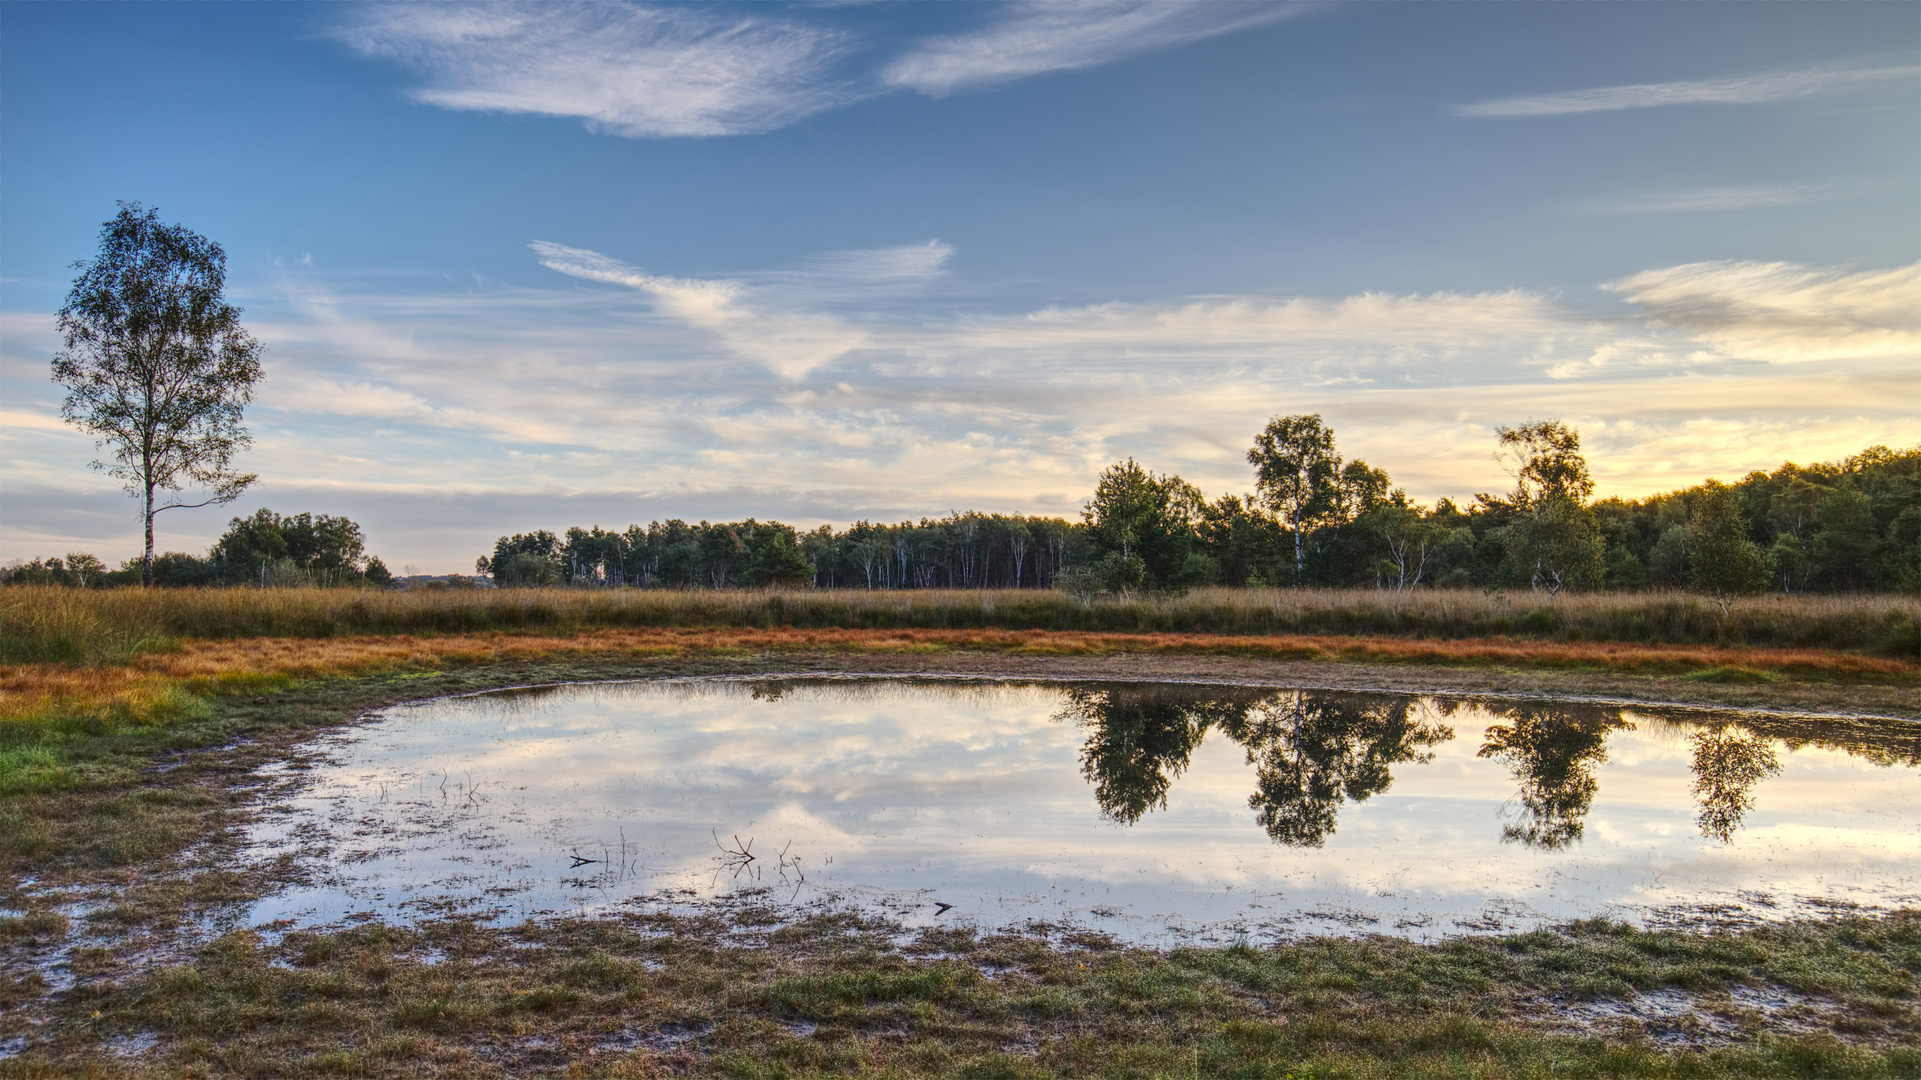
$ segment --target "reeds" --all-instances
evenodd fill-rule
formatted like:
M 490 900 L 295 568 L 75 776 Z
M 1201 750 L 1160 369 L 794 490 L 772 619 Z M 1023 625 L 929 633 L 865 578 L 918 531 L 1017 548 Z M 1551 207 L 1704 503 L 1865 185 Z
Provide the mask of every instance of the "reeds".
M 427 636 L 400 634 L 346 638 L 250 638 L 182 641 L 175 649 L 110 665 L 43 663 L 0 666 L 0 737 L 60 718 L 107 730 L 190 718 L 208 696 L 259 692 L 315 677 L 578 657 L 643 658 L 782 653 L 914 655 L 959 650 L 1019 656 L 1092 656 L 1122 653 L 1241 656 L 1268 660 L 1574 669 L 1649 675 L 1682 675 L 1704 681 L 1767 682 L 1789 677 L 1901 685 L 1921 683 L 1921 664 L 1837 650 L 1475 639 L 1448 640 L 1324 635 L 1237 635 L 1018 630 L 719 628 L 597 628 L 568 634 L 494 632 Z
M 1766 596 L 1738 600 L 1726 611 L 1705 598 L 1677 592 L 1564 595 L 1437 590 L 1398 593 L 1370 590 L 1210 589 L 1175 597 L 1080 600 L 1061 592 L 1026 590 L 829 591 L 461 590 L 399 592 L 321 589 L 89 590 L 22 586 L 0 589 L 0 662 L 120 663 L 135 655 L 165 650 L 177 639 L 462 634 L 493 631 L 567 633 L 606 628 L 986 629 L 1137 633 L 1252 635 L 1300 634 L 1439 639 L 1499 638 L 1544 641 L 1839 649 L 1921 659 L 1921 599 L 1892 595 Z

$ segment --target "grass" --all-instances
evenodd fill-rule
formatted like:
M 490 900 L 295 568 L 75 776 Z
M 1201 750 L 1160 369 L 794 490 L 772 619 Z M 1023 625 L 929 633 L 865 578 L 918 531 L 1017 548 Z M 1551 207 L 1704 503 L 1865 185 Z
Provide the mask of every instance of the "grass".
M 838 916 L 792 927 L 751 918 L 563 921 L 503 929 L 453 922 L 294 933 L 279 942 L 236 931 L 180 962 L 154 965 L 156 945 L 281 883 L 284 868 L 227 865 L 223 838 L 262 801 L 258 764 L 298 757 L 305 737 L 397 700 L 525 683 L 655 675 L 848 669 L 1268 677 L 1353 671 L 1375 686 L 1435 686 L 1439 671 L 1475 686 L 1817 704 L 1911 700 L 1921 667 L 1898 646 L 1915 604 L 1895 598 L 1759 599 L 1730 613 L 1685 596 L 1583 597 L 1548 603 L 1471 594 L 1199 593 L 1175 600 L 1089 605 L 1038 593 L 685 594 L 625 592 L 381 593 L 310 590 L 155 592 L 0 589 L 0 845 L 0 1046 L 32 1032 L 31 1049 L 0 1060 L 0 1076 L 856 1075 L 861 1076 L 1921 1076 L 1915 978 L 1921 967 L 1921 914 L 1906 913 L 1715 934 L 1648 933 L 1596 922 L 1541 934 L 1444 942 L 1331 941 L 1151 954 L 1094 939 L 948 933 L 914 939 Z M 1576 1002 L 1679 989 L 1736 1035 L 1727 1045 L 1677 1050 L 1643 1029 L 1560 1020 Z M 1736 986 L 1789 994 L 1820 1023 L 1804 1031 L 1728 996 Z M 24 958 L 68 947 L 79 984 L 58 995 Z M 49 886 L 95 897 L 89 909 L 55 910 Z M 1886 734 L 1889 762 L 1913 761 L 1912 737 Z M 1821 741 L 1823 724 L 1800 720 L 1792 737 Z
M 1376 590 L 1206 589 L 1175 597 L 1079 601 L 1063 592 L 1028 590 L 833 591 L 457 590 L 399 592 L 343 589 L 89 590 L 20 586 L 0 590 L 0 663 L 114 663 L 166 649 L 181 639 L 300 638 L 682 628 L 894 630 L 1029 630 L 1057 632 L 1401 637 L 1446 640 L 1500 638 L 1534 641 L 1838 649 L 1921 661 L 1921 599 L 1893 595 L 1753 597 L 1735 602 L 1727 612 L 1705 598 L 1674 592 L 1562 595 L 1424 589 L 1400 594 Z
M 1641 930 L 1600 920 L 1521 935 L 1458 938 L 1436 944 L 1334 939 L 1157 952 L 1119 947 L 1101 937 L 943 930 L 915 934 L 839 912 L 771 926 L 760 912 L 733 917 L 644 915 L 493 928 L 460 921 L 289 933 L 276 942 L 245 930 L 219 936 L 183 962 L 116 979 L 106 954 L 81 958 L 82 984 L 44 1017 L 28 1054 L 0 1063 L 0 1077 L 135 1073 L 110 1055 L 116 1046 L 147 1045 L 140 1075 L 215 1077 L 399 1076 L 1056 1077 L 1873 1077 L 1921 1075 L 1916 971 L 1921 969 L 1921 911 L 1780 925 L 1714 935 Z M 1682 994 L 1692 1010 L 1667 1023 L 1596 1021 L 1592 1005 L 1654 991 Z M 1767 990 L 1780 1007 L 1760 1010 L 1729 994 L 1738 987 Z
M 43 748 L 24 742 L 61 732 L 103 733 L 190 721 L 204 712 L 208 698 L 276 690 L 302 679 L 359 675 L 382 671 L 429 671 L 450 665 L 468 667 L 575 656 L 639 662 L 658 658 L 741 657 L 788 654 L 915 657 L 962 652 L 1010 657 L 1181 656 L 1234 657 L 1260 661 L 1555 670 L 1670 676 L 1707 684 L 1772 685 L 1783 680 L 1905 687 L 1921 684 L 1921 663 L 1833 650 L 1705 646 L 1653 646 L 1616 643 L 1284 635 L 1258 636 L 1017 630 L 670 628 L 590 630 L 567 634 L 495 633 L 308 638 L 289 637 L 178 641 L 167 651 L 130 657 L 118 664 L 37 663 L 0 666 L 0 792 L 33 781 L 47 763 Z

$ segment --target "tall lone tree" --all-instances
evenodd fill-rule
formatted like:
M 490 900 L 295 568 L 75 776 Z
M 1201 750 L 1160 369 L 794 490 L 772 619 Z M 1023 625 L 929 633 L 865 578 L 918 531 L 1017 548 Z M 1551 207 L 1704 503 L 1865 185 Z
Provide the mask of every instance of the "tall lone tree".
M 64 420 L 93 435 L 112 458 L 91 465 L 122 481 L 128 493 L 141 500 L 144 529 L 143 585 L 153 582 L 154 518 L 161 511 L 231 502 L 258 477 L 233 471 L 233 458 L 252 443 L 241 416 L 261 375 L 261 347 L 239 324 L 240 309 L 222 299 L 226 256 L 220 246 L 183 227 L 161 223 L 157 211 L 124 201 L 117 216 L 102 227 L 99 255 L 74 265 L 82 271 L 57 316 L 66 347 L 52 361 L 53 379 L 68 392 L 60 410 Z M 168 494 L 190 487 L 208 494 L 198 502 L 184 502 Z
M 1304 574 L 1304 534 L 1339 507 L 1341 460 L 1335 449 L 1334 433 L 1325 427 L 1319 413 L 1274 417 L 1257 437 L 1246 458 L 1256 469 L 1257 490 L 1269 509 L 1287 523 L 1293 535 L 1295 551 L 1294 584 L 1300 585 Z

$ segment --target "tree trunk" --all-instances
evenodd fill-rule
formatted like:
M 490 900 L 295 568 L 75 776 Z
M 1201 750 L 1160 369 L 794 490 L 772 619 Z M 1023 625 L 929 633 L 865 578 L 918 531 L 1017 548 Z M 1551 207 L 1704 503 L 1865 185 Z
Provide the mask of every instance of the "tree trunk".
M 1295 587 L 1301 587 L 1304 575 L 1304 561 L 1302 531 L 1300 516 L 1298 511 L 1292 519 L 1296 557 L 1296 572 L 1294 580 Z
M 154 533 L 153 521 L 155 514 L 153 503 L 153 486 L 150 482 L 145 488 L 143 514 L 145 543 L 142 570 L 142 587 L 151 587 L 153 583 Z

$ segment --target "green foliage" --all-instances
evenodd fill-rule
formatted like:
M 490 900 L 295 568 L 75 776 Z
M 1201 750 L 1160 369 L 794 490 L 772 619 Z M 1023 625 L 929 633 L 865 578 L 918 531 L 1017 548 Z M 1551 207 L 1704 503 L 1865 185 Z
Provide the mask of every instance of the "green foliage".
M 741 574 L 741 585 L 750 586 L 804 587 L 811 584 L 816 569 L 799 546 L 795 530 L 779 523 L 770 523 L 752 531 L 747 565 Z
M 1732 488 L 1712 479 L 1703 485 L 1693 505 L 1688 528 L 1691 544 L 1688 571 L 1690 585 L 1722 602 L 1725 609 L 1727 598 L 1758 593 L 1766 589 L 1773 572 L 1766 552 L 1747 537 L 1748 523 Z
M 51 585 L 74 587 L 96 587 L 107 583 L 107 571 L 99 559 L 88 553 L 70 553 L 64 560 L 59 557 L 32 560 L 0 571 L 0 584 Z
M 1821 498 L 1815 513 L 1816 530 L 1811 543 L 1811 553 L 1817 578 L 1831 587 L 1850 590 L 1863 588 L 1870 584 L 1873 562 L 1881 546 L 1870 498 L 1845 480 Z
M 585 587 L 615 587 L 720 589 L 733 587 L 906 588 L 1051 588 L 1069 560 L 1069 548 L 1080 543 L 1084 531 L 1057 518 L 992 515 L 971 512 L 890 525 L 860 521 L 839 534 L 825 526 L 803 535 L 782 522 L 750 520 L 720 523 L 671 520 L 617 531 L 570 527 L 561 538 L 545 532 L 502 538 L 492 555 L 478 560 L 477 568 L 500 584 L 513 584 L 531 575 L 549 581 L 545 572 L 526 564 L 502 577 L 509 555 L 533 554 L 554 564 L 551 583 Z
M 1500 451 L 1498 459 L 1516 480 L 1516 488 L 1511 497 L 1512 504 L 1522 510 L 1530 510 L 1546 500 L 1560 498 L 1581 505 L 1592 493 L 1594 485 L 1580 447 L 1579 432 L 1558 420 L 1529 421 L 1517 428 L 1501 427 L 1497 429 Z
M 1610 582 L 1630 586 L 1638 575 L 1629 560 L 1641 564 L 1648 584 L 1715 589 L 1695 575 L 1705 563 L 1694 555 L 1697 507 L 1704 499 L 1721 502 L 1720 487 L 1742 523 L 1741 535 L 1759 547 L 1770 573 L 1769 581 L 1783 592 L 1888 590 L 1921 591 L 1921 447 L 1902 451 L 1873 447 L 1840 462 L 1803 466 L 1788 462 L 1772 472 L 1755 472 L 1730 485 L 1709 481 L 1696 487 L 1635 501 L 1607 500 L 1595 506 L 1606 522 Z M 1715 541 L 1721 552 L 1733 551 L 1743 573 L 1753 570 L 1754 557 L 1723 531 Z M 1710 514 L 1726 519 L 1730 511 L 1718 505 Z
M 53 380 L 65 390 L 61 418 L 93 436 L 111 456 L 92 465 L 121 481 L 128 493 L 141 500 L 146 539 L 145 562 L 151 564 L 155 515 L 162 511 L 232 501 L 257 477 L 235 472 L 232 460 L 252 442 L 240 420 L 261 375 L 260 346 L 239 324 L 240 309 L 223 300 L 225 256 L 220 246 L 179 225 L 163 225 L 156 211 L 121 202 L 119 214 L 101 228 L 99 255 L 85 263 L 57 317 L 64 347 L 52 363 Z M 189 487 L 204 489 L 209 495 L 198 502 L 168 501 L 167 494 Z
M 493 558 L 492 564 L 494 579 L 500 587 L 552 587 L 560 582 L 560 572 L 552 560 L 530 552 L 517 552 Z
M 1086 561 L 1106 590 L 1125 595 L 1135 591 L 1176 592 L 1206 583 L 1212 572 L 1210 561 L 1200 552 L 1196 527 L 1205 504 L 1198 489 L 1176 476 L 1152 474 L 1130 458 L 1103 471 L 1084 514 L 1085 524 Z
M 559 542 L 553 533 L 542 530 L 531 533 L 501 537 L 496 543 L 492 556 L 476 566 L 490 572 L 499 587 L 535 587 L 552 586 L 562 580 L 559 562 Z
M 208 559 L 214 576 L 222 582 L 244 584 L 307 585 L 335 585 L 366 581 L 364 539 L 360 526 L 346 518 L 304 513 L 283 517 L 264 507 L 250 517 L 233 517 L 226 533 L 211 548 Z
M 1294 584 L 1305 583 L 1305 534 L 1338 511 L 1341 493 L 1338 484 L 1342 463 L 1335 450 L 1334 432 L 1324 426 L 1318 413 L 1276 417 L 1257 435 L 1246 459 L 1254 466 L 1256 489 L 1264 506 L 1287 524 L 1294 541 Z
M 1607 572 L 1606 551 L 1594 514 L 1569 496 L 1556 492 L 1534 500 L 1509 528 L 1508 556 L 1513 577 L 1553 596 L 1568 587 L 1590 589 L 1599 585 Z

